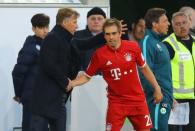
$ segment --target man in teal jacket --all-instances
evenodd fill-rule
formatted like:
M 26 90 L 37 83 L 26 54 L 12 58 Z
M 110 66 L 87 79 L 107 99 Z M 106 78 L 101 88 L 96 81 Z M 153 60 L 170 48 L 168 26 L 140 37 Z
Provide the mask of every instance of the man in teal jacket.
M 173 91 L 172 87 L 171 68 L 169 54 L 167 49 L 165 45 L 161 42 L 163 38 L 163 36 L 167 34 L 168 30 L 168 27 L 170 24 L 166 15 L 166 11 L 164 9 L 158 8 L 153 8 L 148 10 L 145 16 L 146 27 L 147 27 L 146 33 L 144 39 L 140 42 L 140 46 L 142 50 L 147 63 L 153 72 L 161 88 L 163 95 L 163 99 L 161 103 L 160 104 L 156 104 L 153 99 L 153 91 L 150 84 L 145 79 L 142 74 L 140 76 L 141 82 L 144 89 L 149 109 L 153 124 L 153 126 L 152 131 L 168 131 L 168 121 L 172 104 Z

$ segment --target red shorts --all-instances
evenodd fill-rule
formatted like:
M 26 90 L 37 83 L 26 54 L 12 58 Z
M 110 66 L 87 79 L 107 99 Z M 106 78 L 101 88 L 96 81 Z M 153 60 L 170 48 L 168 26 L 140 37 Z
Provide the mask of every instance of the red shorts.
M 148 108 L 146 102 L 142 102 L 144 103 L 140 106 L 131 106 L 122 104 L 114 103 L 110 103 L 108 106 L 107 114 L 106 127 L 106 131 L 120 131 L 124 123 L 126 117 L 130 120 L 135 130 L 144 130 L 152 128 L 152 124 L 149 113 Z

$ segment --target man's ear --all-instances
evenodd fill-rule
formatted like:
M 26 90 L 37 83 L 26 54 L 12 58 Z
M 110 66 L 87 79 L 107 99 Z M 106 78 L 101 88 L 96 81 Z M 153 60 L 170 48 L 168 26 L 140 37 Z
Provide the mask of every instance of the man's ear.
M 120 33 L 120 37 L 122 37 L 123 33 L 122 31 L 118 32 Z
M 189 22 L 192 23 L 192 16 L 190 14 L 189 18 Z
M 62 22 L 63 25 L 67 25 L 70 21 L 69 19 L 64 19 Z
M 152 28 L 156 28 L 158 24 L 159 23 L 153 22 L 152 23 Z
M 35 27 L 32 26 L 32 31 L 35 32 Z
M 62 23 L 62 27 L 67 27 L 69 22 L 69 20 L 65 19 L 64 19 Z
M 64 19 L 62 23 L 64 25 L 66 25 L 67 24 L 67 20 Z

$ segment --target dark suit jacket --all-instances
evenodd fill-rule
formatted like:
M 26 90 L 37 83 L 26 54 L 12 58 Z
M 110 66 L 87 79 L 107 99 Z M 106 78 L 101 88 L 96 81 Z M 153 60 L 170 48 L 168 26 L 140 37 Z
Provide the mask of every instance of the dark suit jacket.
M 73 50 L 71 46 L 70 42 L 72 38 L 72 34 L 57 24 L 52 30 L 46 37 L 43 42 L 40 53 L 40 59 L 39 66 L 40 64 L 39 73 L 37 76 L 36 85 L 33 92 L 33 112 L 37 114 L 52 118 L 60 118 L 64 112 L 62 109 L 63 99 L 66 101 L 69 95 L 70 94 L 65 92 L 65 88 L 68 84 L 68 78 L 72 79 L 73 77 L 74 79 L 78 70 L 75 63 L 73 67 L 72 58 L 72 54 L 71 50 Z
M 81 70 L 85 70 L 87 68 L 90 61 L 91 57 L 95 50 L 95 48 L 90 49 L 85 51 L 80 51 L 81 65 Z M 93 37 L 92 33 L 90 32 L 88 28 L 86 28 L 86 29 L 75 32 L 74 37 L 80 39 L 90 38 Z M 92 43 L 91 43 L 89 44 L 94 44 Z

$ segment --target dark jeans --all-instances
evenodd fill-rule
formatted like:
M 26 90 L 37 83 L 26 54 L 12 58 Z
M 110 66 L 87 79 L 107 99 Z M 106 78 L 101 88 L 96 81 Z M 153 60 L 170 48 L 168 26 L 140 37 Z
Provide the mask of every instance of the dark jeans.
M 189 118 L 189 123 L 190 124 L 181 126 L 173 125 L 169 125 L 169 131 L 195 131 L 195 100 L 178 100 L 179 103 L 184 102 L 189 102 L 190 109 Z
M 28 102 L 24 102 L 22 103 L 23 107 L 22 123 L 22 131 L 29 131 L 30 129 L 30 124 L 32 113 L 31 106 L 32 108 L 31 103 L 29 100 Z
M 31 130 L 29 131 L 47 131 L 46 129 L 48 129 L 48 125 L 49 125 L 49 129 L 51 129 L 48 131 L 62 131 L 66 131 L 66 107 L 65 105 L 67 96 L 66 95 L 65 93 L 62 97 L 62 102 L 61 107 L 58 111 L 57 109 L 58 115 L 60 112 L 60 116 L 55 118 L 47 116 L 43 116 L 38 114 L 33 113 L 32 116 L 31 126 Z M 55 115 L 55 112 L 51 112 L 54 113 Z
M 31 130 L 29 131 L 48 131 L 48 126 L 49 124 L 50 131 L 66 131 L 66 116 L 62 117 L 58 119 L 49 118 L 42 116 L 33 114 L 32 117 Z

